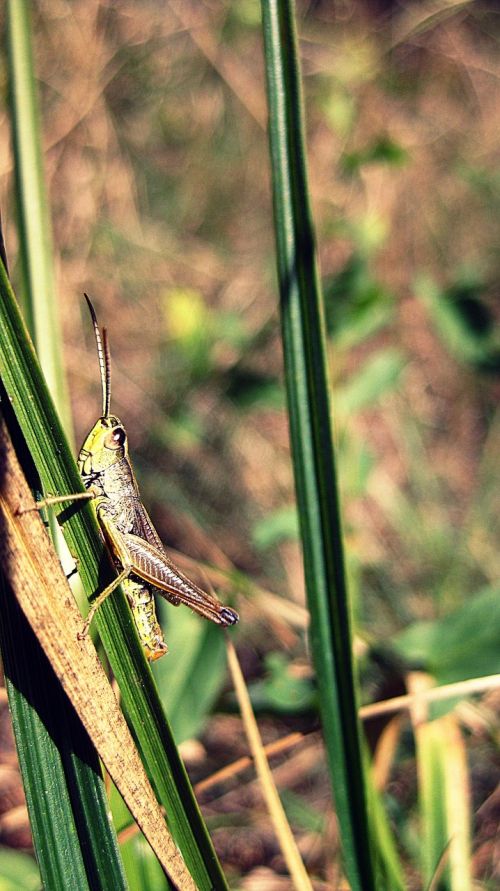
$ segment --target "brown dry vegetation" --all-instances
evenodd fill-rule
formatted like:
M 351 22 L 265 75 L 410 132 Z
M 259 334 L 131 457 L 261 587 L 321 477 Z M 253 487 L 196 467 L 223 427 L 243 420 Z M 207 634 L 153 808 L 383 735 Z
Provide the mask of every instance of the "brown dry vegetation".
M 148 3 L 52 0 L 35 5 L 34 33 L 65 353 L 77 443 L 94 420 L 99 403 L 97 368 L 82 292 L 89 291 L 110 334 L 113 362 L 113 408 L 127 426 L 145 497 L 165 542 L 189 556 L 222 568 L 234 565 L 261 586 L 300 606 L 304 604 L 300 551 L 289 535 L 265 550 L 253 544 L 256 525 L 294 500 L 286 420 L 279 396 L 281 362 L 265 120 L 266 111 L 257 3 Z M 361 303 L 371 294 L 384 310 L 384 324 L 363 336 L 353 323 L 330 341 L 332 380 L 340 395 L 337 418 L 349 567 L 360 636 L 372 643 L 383 641 L 411 621 L 445 614 L 499 576 L 492 493 L 498 362 L 468 361 L 462 345 L 437 327 L 427 295 L 431 278 L 439 291 L 471 287 L 475 309 L 494 314 L 500 269 L 498 142 L 500 55 L 500 23 L 494 4 L 372 4 L 300 3 L 300 34 L 307 116 L 310 181 L 322 271 L 333 317 L 340 274 L 355 257 L 362 281 L 349 279 Z M 218 850 L 228 870 L 247 877 L 241 887 L 271 889 L 282 865 L 251 771 L 217 798 L 202 798 Z M 309 870 L 333 888 L 335 835 L 318 735 L 314 734 L 276 768 L 279 785 L 327 820 L 316 831 L 298 823 L 297 836 Z M 284 651 L 293 673 L 307 666 L 303 611 L 292 622 L 280 601 L 241 601 L 240 655 L 249 681 L 262 676 L 265 655 Z M 478 881 L 494 881 L 493 834 L 495 757 L 491 741 L 498 732 L 498 697 L 476 705 L 492 719 L 468 723 Z M 202 766 L 192 765 L 195 779 L 246 752 L 238 717 L 213 716 L 203 736 Z M 370 360 L 396 348 L 402 358 L 402 373 L 358 410 L 347 389 Z M 415 776 L 408 750 L 389 775 L 388 787 L 400 819 L 415 810 Z M 11 264 L 17 252 L 10 187 L 12 164 L 6 108 L 1 129 L 2 196 Z M 314 714 L 263 718 L 265 741 L 317 726 Z M 241 825 L 241 839 L 223 828 L 228 819 Z M 394 677 L 383 695 L 401 691 L 402 678 Z M 4 791 L 2 810 L 19 803 Z M 370 696 L 381 691 L 371 676 Z

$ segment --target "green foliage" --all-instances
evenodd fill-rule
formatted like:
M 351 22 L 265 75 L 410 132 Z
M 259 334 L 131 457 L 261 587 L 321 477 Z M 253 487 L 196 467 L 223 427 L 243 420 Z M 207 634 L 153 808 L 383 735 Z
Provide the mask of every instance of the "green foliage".
M 486 287 L 485 283 L 465 270 L 463 275 L 442 291 L 429 277 L 420 276 L 415 286 L 416 294 L 421 298 L 429 313 L 437 332 L 452 355 L 460 362 L 470 363 L 485 372 L 498 373 L 500 369 L 500 335 L 495 323 L 494 314 L 482 297 Z
M 338 274 L 326 280 L 324 284 L 325 315 L 328 334 L 333 336 L 338 347 L 346 349 L 366 340 L 391 321 L 394 309 L 393 300 L 382 284 L 375 279 L 370 271 L 368 258 L 358 247 Z
M 124 802 L 113 783 L 109 782 L 109 806 L 117 832 L 121 833 L 125 830 L 136 829 L 130 837 L 121 839 L 120 847 L 128 888 L 161 891 L 167 891 L 171 886 L 154 853 L 142 834 L 137 828 Z
M 279 543 L 285 540 L 298 538 L 299 534 L 299 522 L 295 505 L 291 505 L 277 510 L 258 521 L 254 526 L 253 533 L 253 541 L 256 547 L 261 550 L 274 547 Z
M 35 861 L 31 856 L 2 847 L 0 850 L 0 891 L 39 891 L 40 885 L 40 875 Z
M 250 685 L 250 690 L 253 707 L 259 711 L 267 711 L 293 715 L 317 710 L 318 704 L 317 693 L 311 679 L 300 676 L 295 673 L 286 656 L 280 653 L 272 653 L 266 659 L 266 677 L 261 681 L 255 682 Z
M 497 470 L 498 415 L 494 376 L 498 371 L 498 336 L 494 329 L 500 200 L 496 133 L 489 110 L 496 107 L 496 21 L 483 4 L 429 12 L 425 4 L 396 5 L 380 19 L 369 4 L 339 16 L 332 4 L 298 5 L 313 200 L 323 272 L 328 358 L 347 547 L 349 584 L 357 636 L 379 646 L 392 639 L 405 664 L 427 669 L 438 682 L 493 673 L 498 667 L 493 595 L 481 591 L 498 577 Z M 177 3 L 175 20 L 155 3 L 123 13 L 118 6 L 98 4 L 96 21 L 37 10 L 37 51 L 58 256 L 64 288 L 65 362 L 72 378 L 76 426 L 83 432 L 95 401 L 95 356 L 86 357 L 77 297 L 85 286 L 103 303 L 111 338 L 116 409 L 127 420 L 142 492 L 168 545 L 171 514 L 175 517 L 171 544 L 211 563 L 217 548 L 238 565 L 233 587 L 245 602 L 257 594 L 245 572 L 292 600 L 299 597 L 297 531 L 283 411 L 281 352 L 277 335 L 263 93 L 256 62 L 260 52 L 259 3 L 199 5 L 192 21 Z M 217 634 L 213 659 L 205 627 L 184 628 L 182 613 L 167 605 L 162 617 L 171 654 L 152 671 L 170 698 L 176 737 L 201 731 L 225 678 Z M 417 883 L 423 833 L 415 808 L 419 785 L 411 729 L 405 723 L 383 798 L 369 801 L 381 849 L 388 813 L 400 845 L 395 859 L 389 830 L 379 888 L 397 883 L 399 855 L 411 884 Z M 271 686 L 266 709 L 279 707 L 282 722 L 302 692 L 292 669 L 304 656 L 304 634 L 293 625 L 281 640 L 280 619 L 269 624 L 263 597 L 255 623 L 252 602 L 239 631 L 247 647 L 266 657 L 265 671 L 252 663 L 256 697 Z M 487 796 L 495 764 L 495 747 L 475 733 L 467 733 L 475 801 Z M 381 695 L 403 692 L 404 667 L 391 649 Z M 487 840 L 481 835 L 481 857 L 475 860 L 477 887 L 487 887 Z M 141 869 L 132 844 L 126 857 L 130 883 L 145 881 Z M 460 66 L 445 47 L 461 46 Z M 134 636 L 126 618 L 116 633 Z M 87 53 L 96 34 L 99 53 Z M 432 801 L 422 821 L 432 823 Z
M 178 744 L 185 740 L 199 736 L 216 700 L 225 677 L 226 667 L 225 642 L 220 628 L 203 622 L 186 610 L 179 610 L 172 616 L 173 609 L 167 605 L 159 604 L 163 625 L 172 629 L 171 649 L 175 659 L 164 658 L 153 668 L 160 695 L 167 711 L 175 739 Z
M 359 371 L 342 387 L 338 389 L 336 396 L 336 407 L 341 418 L 354 415 L 364 408 L 373 408 L 380 399 L 396 388 L 405 364 L 405 359 L 399 351 L 392 349 L 386 349 L 369 359 Z
M 411 666 L 429 672 L 435 679 L 437 684 L 451 683 L 471 678 L 500 673 L 500 592 L 498 586 L 492 586 L 468 598 L 464 605 L 441 619 L 424 622 L 415 622 L 397 636 L 391 638 L 391 644 L 399 655 Z
M 226 395 L 240 410 L 249 411 L 253 409 L 267 409 L 278 410 L 284 407 L 284 396 L 282 386 L 275 377 L 257 372 L 247 370 L 241 367 L 234 367 L 226 377 L 227 383 Z
M 393 166 L 401 166 L 406 163 L 408 156 L 408 152 L 401 146 L 387 135 L 383 135 L 378 137 L 375 141 L 367 146 L 361 151 L 345 153 L 342 159 L 342 167 L 346 173 L 353 174 L 357 172 L 363 165 L 377 163 L 384 163 Z
M 324 814 L 309 805 L 305 807 L 303 799 L 286 789 L 282 796 L 284 807 L 288 818 L 292 825 L 308 832 L 318 834 L 323 833 L 326 827 L 325 824 Z
M 140 834 L 124 844 L 122 854 L 128 883 L 130 888 L 145 889 L 149 891 L 167 891 L 171 887 L 164 873 L 145 839 Z

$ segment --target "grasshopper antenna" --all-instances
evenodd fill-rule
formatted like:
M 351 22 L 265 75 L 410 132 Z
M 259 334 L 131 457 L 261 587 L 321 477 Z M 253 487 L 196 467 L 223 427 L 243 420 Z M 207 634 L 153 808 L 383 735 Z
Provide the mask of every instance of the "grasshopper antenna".
M 88 305 L 92 320 L 95 336 L 99 363 L 102 391 L 102 416 L 105 418 L 109 416 L 110 410 L 110 390 L 111 374 L 110 355 L 106 328 L 102 329 L 102 338 L 93 304 L 86 293 L 84 295 Z

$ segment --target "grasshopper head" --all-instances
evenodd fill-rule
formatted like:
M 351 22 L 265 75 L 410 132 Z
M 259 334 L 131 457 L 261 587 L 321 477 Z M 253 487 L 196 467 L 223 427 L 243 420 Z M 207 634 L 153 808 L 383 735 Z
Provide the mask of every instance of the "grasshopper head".
M 127 436 L 123 426 L 117 417 L 109 415 L 98 419 L 96 423 L 87 436 L 79 453 L 78 464 L 79 470 L 82 477 L 89 477 L 104 471 L 128 455 L 128 445 Z
M 101 334 L 94 309 L 89 297 L 85 294 L 92 320 L 95 335 L 100 371 L 102 394 L 102 415 L 97 421 L 87 436 L 80 450 L 78 461 L 79 472 L 85 480 L 96 476 L 128 456 L 127 435 L 121 422 L 117 417 L 110 414 L 110 358 L 105 328 Z

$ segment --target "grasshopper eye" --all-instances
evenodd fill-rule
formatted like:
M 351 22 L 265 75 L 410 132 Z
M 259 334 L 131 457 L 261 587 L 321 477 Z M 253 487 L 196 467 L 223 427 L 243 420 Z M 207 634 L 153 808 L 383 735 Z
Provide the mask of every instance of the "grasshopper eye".
M 106 437 L 104 443 L 105 447 L 109 449 L 118 449 L 123 447 L 126 439 L 126 435 L 124 429 L 120 427 L 115 427 Z

